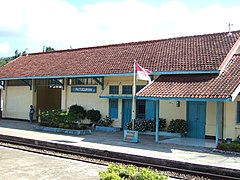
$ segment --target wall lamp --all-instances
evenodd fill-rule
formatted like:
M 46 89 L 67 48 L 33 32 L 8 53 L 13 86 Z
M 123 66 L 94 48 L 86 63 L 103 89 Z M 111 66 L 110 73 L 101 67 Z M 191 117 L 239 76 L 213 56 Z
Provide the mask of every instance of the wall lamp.
M 180 107 L 180 101 L 177 101 L 176 103 L 176 107 Z

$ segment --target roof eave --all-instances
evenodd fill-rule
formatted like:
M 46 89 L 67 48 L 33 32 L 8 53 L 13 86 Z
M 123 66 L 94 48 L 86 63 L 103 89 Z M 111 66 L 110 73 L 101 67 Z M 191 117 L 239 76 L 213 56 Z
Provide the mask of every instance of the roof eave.
M 231 96 L 232 97 L 232 101 L 234 101 L 240 92 L 240 84 L 239 84 Z
M 227 55 L 222 63 L 219 68 L 220 73 L 222 73 L 225 69 L 232 58 L 234 54 L 236 54 L 237 51 L 240 46 L 240 36 L 238 39 Z
M 10 77 L 0 78 L 0 80 L 10 80 L 27 79 L 44 79 L 69 78 L 75 78 L 80 77 L 78 78 L 91 77 L 103 77 L 120 76 L 133 76 L 133 72 L 128 72 L 130 73 L 119 73 L 101 74 L 80 74 L 68 75 L 50 76 L 26 76 L 14 77 Z M 180 74 L 178 75 L 185 74 L 217 74 L 221 71 L 217 70 L 187 70 L 185 71 L 161 71 L 153 72 L 149 75 L 175 75 Z
M 178 97 L 159 97 L 143 96 L 136 96 L 136 99 L 143 100 L 168 100 L 183 101 L 206 101 L 221 102 L 227 102 L 232 101 L 232 98 L 196 98 L 184 97 L 186 98 Z

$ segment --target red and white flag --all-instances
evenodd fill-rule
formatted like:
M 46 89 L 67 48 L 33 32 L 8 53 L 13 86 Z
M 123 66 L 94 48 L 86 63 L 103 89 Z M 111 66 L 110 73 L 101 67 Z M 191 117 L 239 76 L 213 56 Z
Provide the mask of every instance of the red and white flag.
M 151 80 L 151 79 L 149 75 L 150 75 L 151 71 L 147 69 L 145 69 L 138 64 L 136 63 L 137 78 L 137 79 L 149 81 L 150 84 Z

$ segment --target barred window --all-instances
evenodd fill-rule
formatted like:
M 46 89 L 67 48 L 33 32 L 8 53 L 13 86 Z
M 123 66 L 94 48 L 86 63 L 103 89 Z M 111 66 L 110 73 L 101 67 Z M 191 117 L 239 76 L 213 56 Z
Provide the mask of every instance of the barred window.
M 109 94 L 119 94 L 119 86 L 110 86 L 109 90 Z
M 122 88 L 122 94 L 132 94 L 132 86 L 130 85 L 124 85 Z

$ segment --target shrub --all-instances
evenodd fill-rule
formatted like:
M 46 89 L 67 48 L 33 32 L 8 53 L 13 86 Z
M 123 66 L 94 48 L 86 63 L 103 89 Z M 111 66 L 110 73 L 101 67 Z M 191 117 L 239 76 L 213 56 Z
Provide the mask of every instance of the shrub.
M 159 118 L 159 131 L 164 131 L 166 127 L 166 119 L 162 118 Z M 149 130 L 153 131 L 151 132 L 156 131 L 156 121 L 153 121 L 152 127 L 153 128 Z
M 236 139 L 235 141 L 239 143 L 240 143 L 240 134 L 239 134 Z
M 115 180 L 128 179 L 132 179 L 151 180 L 165 180 L 169 178 L 167 176 L 162 174 L 157 171 L 154 171 L 148 168 L 138 168 L 131 165 L 130 166 L 126 166 L 114 164 L 111 164 L 107 167 L 109 168 L 105 171 L 99 172 L 99 176 L 100 176 L 102 180 L 109 180 L 113 179 Z
M 175 120 L 171 120 L 169 125 L 167 129 L 169 132 L 182 133 L 182 134 L 187 132 L 187 124 L 185 120 L 181 119 L 177 119 Z
M 146 120 L 139 119 L 135 119 L 134 121 L 133 119 L 134 123 L 134 130 L 141 132 L 145 132 L 147 129 L 147 124 Z M 128 130 L 132 130 L 132 124 L 133 122 L 131 121 L 132 122 L 128 122 L 126 125 L 126 126 Z
M 82 123 L 78 125 L 78 128 L 82 130 L 84 130 L 88 129 L 88 126 L 84 124 L 82 124 Z
M 148 130 L 154 132 L 152 131 L 156 131 L 156 122 L 157 121 L 153 120 L 137 119 L 135 120 L 134 121 L 134 130 L 136 130 L 140 132 L 144 132 Z M 166 126 L 166 119 L 160 118 L 159 119 L 159 130 L 164 130 Z M 132 122 L 128 122 L 126 125 L 126 126 L 128 130 L 132 130 Z
M 72 114 L 65 112 L 67 111 L 57 110 L 53 110 L 49 111 L 45 111 L 41 112 L 40 116 L 41 120 L 40 125 L 44 126 L 60 128 L 71 129 L 75 129 L 80 130 L 84 128 L 85 129 L 86 129 L 79 121 L 76 114 Z
M 92 109 L 90 110 L 88 110 L 86 114 L 87 119 L 91 120 L 92 123 L 98 123 L 99 119 L 100 121 L 101 115 L 100 111 Z
M 230 143 L 226 142 L 222 143 L 218 145 L 218 149 L 224 150 L 227 151 L 240 152 L 240 143 L 238 141 L 234 141 Z
M 132 121 L 126 123 L 126 127 L 128 130 L 132 130 Z
M 99 120 L 97 124 L 100 126 L 110 127 L 112 124 L 114 120 L 110 119 L 112 118 L 108 116 L 104 116 L 106 117 L 104 118 L 100 120 Z
M 49 127 L 54 127 L 58 126 L 59 123 L 62 123 L 67 115 L 67 112 L 62 110 L 52 110 L 48 111 L 45 111 L 41 112 L 40 116 L 42 125 L 51 126 Z
M 70 114 L 79 120 L 81 120 L 85 118 L 86 116 L 86 110 L 81 106 L 76 104 L 71 106 L 70 106 L 69 110 L 69 114 Z

